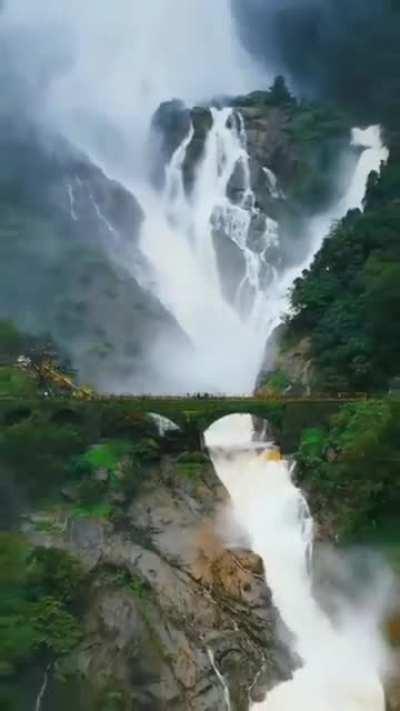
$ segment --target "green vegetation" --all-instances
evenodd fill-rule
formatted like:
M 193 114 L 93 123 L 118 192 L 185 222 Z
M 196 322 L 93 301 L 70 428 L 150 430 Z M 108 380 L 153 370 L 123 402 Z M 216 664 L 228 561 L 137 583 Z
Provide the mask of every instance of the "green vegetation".
M 290 93 L 283 76 L 277 76 L 269 90 L 263 91 L 255 91 L 245 96 L 236 97 L 231 103 L 241 108 L 262 108 L 265 116 L 277 109 L 281 111 L 287 138 L 290 145 L 293 160 L 289 172 L 286 176 L 285 193 L 296 212 L 315 211 L 316 205 L 320 210 L 331 201 L 335 189 L 333 177 L 337 172 L 345 148 L 349 142 L 351 123 L 348 115 L 338 107 L 304 100 L 299 100 Z
M 20 355 L 24 344 L 24 340 L 20 333 L 12 322 L 7 320 L 0 320 L 0 358 L 14 358 L 14 359 Z
M 327 428 L 314 428 L 305 430 L 297 453 L 299 481 L 309 493 L 309 499 L 318 518 L 323 521 L 329 520 L 335 533 L 343 540 L 379 536 L 379 531 L 385 527 L 388 521 L 396 518 L 400 502 L 400 411 L 397 403 L 386 400 L 373 400 L 343 406 L 339 413 L 333 416 Z M 396 532 L 400 549 L 400 529 Z
M 113 440 L 90 447 L 87 451 L 72 460 L 71 469 L 72 475 L 78 478 L 79 484 L 76 490 L 78 503 L 73 510 L 74 516 L 83 517 L 108 518 L 112 516 L 114 510 L 113 503 L 117 494 L 117 500 L 123 502 L 129 502 L 136 496 L 145 477 L 145 466 L 160 457 L 160 447 L 157 441 L 152 438 L 144 438 L 134 442 L 130 442 L 123 440 Z
M 88 471 L 88 473 L 93 473 L 100 469 L 104 469 L 110 473 L 114 473 L 122 458 L 128 455 L 132 452 L 132 444 L 125 441 L 115 440 L 92 447 L 79 458 L 79 465 L 83 471 Z
M 57 550 L 38 548 L 32 550 L 27 542 L 23 538 L 13 534 L 3 533 L 0 538 L 0 676 L 11 676 L 17 672 L 20 667 L 42 659 L 54 659 L 68 653 L 79 643 L 81 636 L 78 613 L 84 575 L 77 561 L 66 553 Z
M 296 173 L 289 187 L 288 195 L 302 210 L 306 209 L 314 211 L 317 204 L 320 211 L 332 201 L 333 183 L 333 177 L 338 169 L 338 162 L 349 139 L 350 129 L 349 120 L 347 116 L 336 108 L 329 106 L 324 106 L 303 101 L 298 103 L 292 114 L 287 130 L 288 135 L 297 153 Z
M 260 388 L 267 394 L 272 395 L 279 395 L 283 394 L 286 389 L 292 384 L 288 376 L 285 372 L 281 370 L 277 370 L 272 374 L 265 379 L 261 384 Z
M 113 508 L 111 504 L 100 499 L 100 500 L 88 502 L 82 500 L 79 505 L 74 506 L 71 513 L 76 518 L 90 518 L 104 520 L 111 518 L 113 512 Z
M 34 379 L 30 374 L 24 372 L 16 366 L 0 366 L 0 397 L 30 398 L 35 396 L 37 393 L 37 384 Z
M 147 581 L 142 579 L 139 575 L 131 574 L 128 569 L 114 566 L 109 564 L 102 566 L 101 571 L 102 578 L 105 584 L 110 585 L 114 587 L 121 588 L 133 594 L 140 600 L 148 600 L 151 592 L 151 587 Z M 100 575 L 100 570 L 98 568 L 97 575 Z
M 58 490 L 67 477 L 69 459 L 73 457 L 85 447 L 85 434 L 77 428 L 71 425 L 63 426 L 32 416 L 30 418 L 0 430 L 0 462 L 15 482 L 23 488 L 32 500 L 37 500 L 42 497 L 51 495 Z
M 76 516 L 93 516 L 102 518 L 111 516 L 119 494 L 121 499 L 130 499 L 137 493 L 145 475 L 143 470 L 160 457 L 160 444 L 154 423 L 148 420 L 145 413 L 132 411 L 132 407 L 126 401 L 108 403 L 104 402 L 88 403 L 72 401 L 59 402 L 36 398 L 30 398 L 22 401 L 10 399 L 0 404 L 0 475 L 2 483 L 17 488 L 19 497 L 29 505 L 48 505 L 60 500 L 64 487 L 71 493 L 65 497 L 74 502 L 74 512 Z
M 196 479 L 202 473 L 204 466 L 209 463 L 208 457 L 200 451 L 194 451 L 190 452 L 185 452 L 178 456 L 176 463 L 176 468 L 178 475 L 182 476 L 190 480 Z
M 306 336 L 311 337 L 311 352 L 317 375 L 314 386 L 317 391 L 382 391 L 387 389 L 391 378 L 399 374 L 400 350 L 400 210 L 400 162 L 395 152 L 380 176 L 371 173 L 367 192 L 365 214 L 355 211 L 340 222 L 326 241 L 311 266 L 295 284 L 292 294 L 293 317 L 288 320 L 287 338 L 292 342 Z

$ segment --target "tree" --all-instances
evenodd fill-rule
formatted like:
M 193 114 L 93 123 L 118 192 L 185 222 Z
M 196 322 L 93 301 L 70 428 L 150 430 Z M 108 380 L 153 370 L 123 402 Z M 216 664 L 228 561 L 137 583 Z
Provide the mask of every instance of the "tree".
M 269 90 L 269 99 L 272 104 L 281 105 L 289 104 L 293 104 L 295 101 L 294 97 L 291 95 L 286 83 L 284 76 L 278 75 L 275 79 L 272 85 Z

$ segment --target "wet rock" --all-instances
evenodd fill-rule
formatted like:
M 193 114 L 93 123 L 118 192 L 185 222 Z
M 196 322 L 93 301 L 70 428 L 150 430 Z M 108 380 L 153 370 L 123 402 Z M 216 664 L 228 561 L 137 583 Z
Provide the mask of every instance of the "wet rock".
M 70 551 L 80 558 L 82 562 L 87 569 L 92 569 L 99 561 L 102 555 L 105 536 L 105 530 L 106 526 L 103 522 L 88 518 L 71 518 L 68 522 L 66 540 L 66 544 Z
M 194 107 L 191 112 L 191 120 L 193 128 L 193 137 L 186 151 L 185 159 L 183 165 L 183 176 L 185 188 L 189 194 L 192 190 L 194 183 L 197 165 L 204 153 L 204 149 L 208 133 L 212 126 L 212 117 L 210 109 L 202 107 Z
M 151 159 L 151 176 L 156 187 L 160 189 L 163 187 L 165 180 L 165 167 L 171 159 L 173 154 L 182 142 L 190 130 L 191 122 L 190 110 L 186 107 L 184 103 L 178 100 L 172 100 L 161 104 L 155 113 L 152 120 L 151 129 L 152 140 L 151 143 L 152 148 Z
M 90 573 L 91 584 L 87 591 L 87 610 L 84 620 L 84 640 L 78 651 L 64 662 L 73 672 L 86 679 L 96 699 L 101 697 L 112 684 L 122 690 L 126 711 L 132 708 L 166 711 L 207 711 L 223 708 L 226 692 L 221 682 L 221 674 L 228 687 L 233 711 L 247 711 L 249 691 L 264 668 L 268 669 L 270 685 L 285 677 L 280 665 L 282 645 L 278 640 L 279 617 L 272 604 L 260 558 L 241 546 L 228 551 L 220 534 L 222 527 L 218 520 L 228 503 L 227 495 L 207 461 L 201 461 L 194 480 L 184 476 L 176 459 L 164 456 L 160 464 L 153 465 L 138 496 L 130 504 L 122 524 L 115 526 L 108 522 L 89 519 L 70 519 L 63 538 L 52 542 L 76 554 Z M 288 668 L 292 663 L 290 654 L 286 653 Z
M 79 490 L 77 486 L 73 484 L 69 484 L 71 485 L 66 485 L 62 487 L 61 492 L 62 495 L 65 500 L 70 502 L 75 503 L 79 500 Z
M 94 472 L 94 479 L 99 482 L 107 482 L 109 478 L 109 473 L 107 469 L 103 468 L 100 468 Z

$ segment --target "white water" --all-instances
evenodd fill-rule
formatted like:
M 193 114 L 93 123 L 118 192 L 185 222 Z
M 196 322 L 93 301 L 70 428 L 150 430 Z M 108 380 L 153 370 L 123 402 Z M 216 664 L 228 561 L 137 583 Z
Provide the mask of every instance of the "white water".
M 0 41 L 13 37 L 6 47 L 7 60 L 13 68 L 10 83 L 13 92 L 45 128 L 54 129 L 80 148 L 109 175 L 124 182 L 140 197 L 147 218 L 141 243 L 154 268 L 155 289 L 191 339 L 194 349 L 190 356 L 178 348 L 163 374 L 165 392 L 202 390 L 247 393 L 252 390 L 262 358 L 265 340 L 289 308 L 288 288 L 317 251 L 333 220 L 343 215 L 349 207 L 360 206 L 368 174 L 386 156 L 377 128 L 355 132 L 354 138 L 371 147 L 361 157 L 346 198 L 333 210 L 310 223 L 309 256 L 298 268 L 278 273 L 270 262 L 270 250 L 277 241 L 277 225 L 270 219 L 256 249 L 247 243 L 249 221 L 257 215 L 250 186 L 245 130 L 240 120 L 226 128 L 227 111 L 214 112 L 214 126 L 209 136 L 205 159 L 198 172 L 194 194 L 190 201 L 181 190 L 181 168 L 187 144 L 182 145 L 171 162 L 166 190 L 162 199 L 149 188 L 138 190 L 147 166 L 146 138 L 152 114 L 161 102 L 178 96 L 189 105 L 222 94 L 235 95 L 270 85 L 273 76 L 267 76 L 241 46 L 228 0 L 116 0 L 115 4 L 106 0 L 58 0 L 14 0 L 3 5 Z M 224 301 L 211 234 L 213 225 L 222 228 L 243 254 L 246 270 L 244 278 L 237 284 L 234 306 Z M 242 202 L 234 206 L 226 197 L 226 186 L 237 162 L 242 165 L 246 184 Z M 97 216 L 109 233 L 111 257 L 120 258 L 115 231 L 94 200 Z M 72 185 L 67 187 L 71 220 L 80 216 Z M 281 194 L 274 175 L 265 167 L 272 198 Z
M 279 271 L 271 259 L 271 249 L 279 250 L 278 224 L 267 218 L 256 245 L 248 240 L 251 220 L 260 217 L 251 186 L 249 157 L 247 151 L 245 126 L 239 113 L 227 109 L 212 109 L 213 123 L 206 142 L 204 156 L 197 169 L 193 193 L 189 196 L 185 193 L 182 168 L 188 146 L 192 138 L 192 129 L 175 152 L 167 169 L 165 190 L 161 196 L 147 187 L 136 191 L 146 216 L 141 238 L 141 247 L 154 269 L 154 288 L 159 298 L 173 314 L 194 345 L 190 357 L 178 351 L 174 360 L 176 371 L 171 379 L 177 392 L 194 391 L 225 392 L 242 394 L 252 392 L 261 363 L 267 339 L 290 308 L 289 290 L 293 282 L 310 263 L 330 230 L 332 223 L 342 217 L 350 208 L 361 208 L 368 176 L 371 170 L 379 170 L 380 163 L 387 158 L 387 151 L 382 143 L 379 127 L 353 131 L 353 143 L 364 147 L 350 181 L 346 195 L 329 211 L 310 221 L 308 253 L 302 263 L 293 268 Z M 221 232 L 241 251 L 245 267 L 245 275 L 235 286 L 235 295 L 231 304 L 225 299 L 218 267 L 214 240 L 221 239 Z M 243 187 L 239 200 L 234 204 L 227 195 L 229 183 L 239 165 L 241 171 Z M 279 195 L 279 188 L 275 176 L 266 168 L 271 194 Z
M 161 437 L 165 436 L 168 432 L 175 431 L 179 431 L 179 426 L 177 425 L 168 418 L 164 416 L 160 415 L 156 413 L 149 413 L 148 416 L 156 425 L 158 433 Z
M 47 689 L 49 676 L 49 672 L 51 668 L 51 665 L 48 665 L 45 671 L 42 684 L 36 699 L 35 702 L 35 711 L 41 711 L 42 705 Z
M 313 598 L 309 565 L 313 534 L 313 527 L 307 504 L 301 492 L 292 482 L 291 467 L 287 461 L 267 461 L 265 454 L 272 449 L 272 442 L 255 443 L 251 416 L 235 415 L 221 419 L 206 431 L 206 439 L 217 474 L 230 494 L 236 521 L 248 535 L 252 549 L 262 557 L 274 601 L 284 622 L 295 636 L 295 650 L 301 657 L 303 664 L 290 681 L 280 685 L 270 692 L 264 702 L 252 706 L 261 711 L 361 711 L 384 711 L 384 696 L 379 677 L 384 654 L 378 631 L 378 619 L 373 610 L 362 609 L 344 617 L 343 625 L 334 627 Z
M 88 154 L 112 175 L 122 172 L 142 174 L 145 137 L 152 115 L 162 101 L 177 97 L 191 104 L 220 94 L 237 95 L 268 84 L 272 81 L 243 48 L 237 34 L 229 0 L 114 0 L 56 0 L 13 0 L 4 4 L 0 36 L 13 37 L 13 46 L 6 45 L 12 56 L 17 80 L 22 77 L 26 85 L 37 89 L 30 111 L 39 113 L 41 122 L 54 126 Z
M 228 685 L 224 677 L 219 670 L 215 662 L 214 653 L 211 648 L 207 648 L 208 655 L 212 668 L 216 675 L 223 689 L 224 699 L 226 711 L 231 711 L 231 704 L 230 693 Z
M 290 312 L 290 288 L 303 271 L 309 268 L 315 255 L 319 251 L 334 225 L 352 209 L 363 209 L 363 202 L 365 195 L 368 177 L 371 171 L 380 171 L 381 164 L 388 159 L 389 153 L 382 141 L 380 126 L 371 126 L 366 129 L 353 128 L 352 144 L 363 149 L 350 180 L 346 194 L 326 213 L 314 217 L 310 222 L 308 230 L 309 236 L 308 253 L 300 264 L 285 271 L 269 286 L 267 297 L 269 303 L 267 332 L 269 336 L 272 332 L 282 321 L 283 317 Z

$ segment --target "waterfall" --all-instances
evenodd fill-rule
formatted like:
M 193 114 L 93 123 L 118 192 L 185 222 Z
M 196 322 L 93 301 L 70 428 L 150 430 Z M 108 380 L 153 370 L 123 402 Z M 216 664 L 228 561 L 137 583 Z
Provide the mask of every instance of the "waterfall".
M 245 176 L 248 169 L 248 157 L 244 146 L 239 123 L 234 121 L 231 109 L 213 109 L 213 125 L 208 135 L 203 158 L 198 167 L 193 193 L 189 196 L 185 193 L 182 172 L 182 164 L 191 135 L 187 136 L 174 155 L 168 168 L 164 193 L 161 197 L 148 189 L 138 193 L 146 218 L 141 237 L 141 248 L 153 267 L 155 276 L 155 288 L 157 295 L 173 314 L 192 342 L 194 349 L 189 362 L 182 363 L 179 359 L 181 372 L 181 392 L 196 390 L 250 392 L 259 366 L 265 334 L 256 324 L 259 317 L 261 290 L 261 270 L 266 261 L 266 251 L 270 241 L 276 239 L 276 230 L 271 229 L 272 221 L 267 223 L 264 237 L 265 247 L 259 255 L 247 245 L 251 216 L 255 210 L 254 201 L 247 177 L 241 203 L 236 205 L 229 200 L 227 193 L 228 184 L 238 163 L 243 163 Z M 237 302 L 245 283 L 253 288 L 251 315 L 244 319 L 239 308 L 225 300 L 215 247 L 216 232 L 221 226 L 243 255 L 245 274 L 243 282 L 237 285 Z
M 168 418 L 160 415 L 156 413 L 148 413 L 149 419 L 156 425 L 158 433 L 163 438 L 168 432 L 175 431 L 179 431 L 179 427 L 173 422 Z
M 51 665 L 48 665 L 45 670 L 43 681 L 36 699 L 35 702 L 35 707 L 34 711 L 41 711 L 42 705 L 47 689 L 49 676 L 49 672 L 51 668 Z
M 307 252 L 300 264 L 282 271 L 269 286 L 265 297 L 269 304 L 266 331 L 268 338 L 276 327 L 281 323 L 284 316 L 290 313 L 290 289 L 296 279 L 300 277 L 303 271 L 310 267 L 314 257 L 321 248 L 324 241 L 328 236 L 333 226 L 352 209 L 363 209 L 363 204 L 369 173 L 374 170 L 379 171 L 382 163 L 388 159 L 389 151 L 383 143 L 380 126 L 372 126 L 366 129 L 353 128 L 351 144 L 361 149 L 361 153 L 351 178 L 345 195 L 325 213 L 317 215 L 310 220 L 308 226 L 308 247 Z
M 231 704 L 230 693 L 228 685 L 224 677 L 219 670 L 215 661 L 214 653 L 211 648 L 208 647 L 207 650 L 208 655 L 212 668 L 216 675 L 220 683 L 223 690 L 226 711 L 231 711 Z
M 382 647 L 378 632 L 378 622 L 371 611 L 361 610 L 342 626 L 335 626 L 318 605 L 313 596 L 309 564 L 313 535 L 312 519 L 304 496 L 292 481 L 292 466 L 285 460 L 271 456 L 272 442 L 267 440 L 262 447 L 254 441 L 252 418 L 248 415 L 226 416 L 206 431 L 206 440 L 216 472 L 230 494 L 236 521 L 249 537 L 251 548 L 263 558 L 267 581 L 271 589 L 274 602 L 284 622 L 295 636 L 296 651 L 302 660 L 302 667 L 294 673 L 293 679 L 276 687 L 261 704 L 254 704 L 254 709 L 268 711 L 384 711 L 384 695 L 379 676 L 382 660 Z
M 354 130 L 352 142 L 363 148 L 345 196 L 327 212 L 309 220 L 308 251 L 304 260 L 294 267 L 285 269 L 279 262 L 279 232 L 277 223 L 259 210 L 253 191 L 245 126 L 240 112 L 227 108 L 220 109 L 212 108 L 212 123 L 204 147 L 204 155 L 196 167 L 193 189 L 189 195 L 185 189 L 184 164 L 193 136 L 193 127 L 176 150 L 166 170 L 166 184 L 161 196 L 148 186 L 136 191 L 146 216 L 141 236 L 141 247 L 153 270 L 153 287 L 158 297 L 175 317 L 189 338 L 193 347 L 190 357 L 178 351 L 175 359 L 174 387 L 181 393 L 195 390 L 244 394 L 252 391 L 261 365 L 266 341 L 290 307 L 289 290 L 295 279 L 308 267 L 334 222 L 342 217 L 351 208 L 361 208 L 368 176 L 372 169 L 379 170 L 381 161 L 387 159 L 387 151 L 382 143 L 379 126 Z M 240 256 L 244 272 L 234 285 L 232 299 L 227 298 L 224 288 L 230 264 L 218 263 L 218 245 L 231 245 Z M 281 195 L 276 178 L 269 168 L 265 169 L 270 195 Z M 253 228 L 256 220 L 258 226 L 256 239 Z M 239 185 L 233 194 L 230 186 Z
M 67 185 L 67 191 L 69 203 L 70 212 L 70 216 L 73 221 L 76 222 L 78 221 L 78 218 L 75 207 L 75 198 L 73 186 L 70 182 Z

